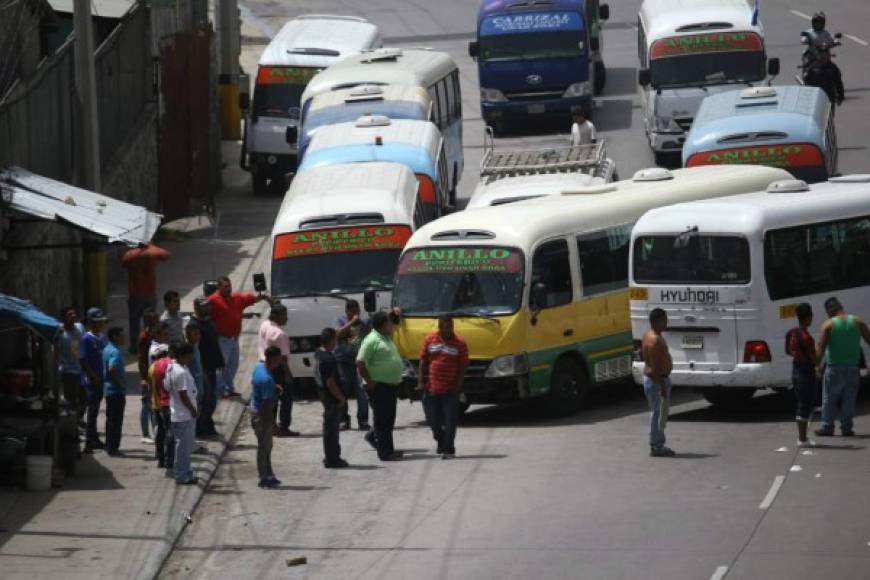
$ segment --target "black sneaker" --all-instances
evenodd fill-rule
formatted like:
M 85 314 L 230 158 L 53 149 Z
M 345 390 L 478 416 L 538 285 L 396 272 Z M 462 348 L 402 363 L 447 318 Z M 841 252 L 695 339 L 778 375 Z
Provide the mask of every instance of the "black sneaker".
M 403 456 L 403 451 L 394 451 L 393 453 L 385 457 L 380 458 L 381 461 L 400 461 Z
M 175 482 L 179 485 L 194 485 L 198 483 L 198 478 L 194 477 L 191 478 L 186 480 L 181 481 L 177 481 Z
M 280 485 L 271 479 L 265 478 L 259 481 L 258 486 L 265 489 L 278 487 L 276 486 Z
M 337 461 L 330 462 L 324 459 L 323 463 L 324 467 L 330 469 L 345 468 L 349 466 L 348 462 L 346 460 L 339 458 Z
M 841 434 L 842 437 L 853 437 L 855 436 L 855 432 L 853 430 L 849 429 L 847 430 L 843 430 Z
M 377 444 L 375 439 L 375 435 L 373 431 L 368 431 L 364 436 L 365 441 L 368 442 L 371 447 L 375 450 L 377 450 Z
M 449 460 L 455 458 L 455 452 L 443 452 L 441 456 L 442 460 Z
M 282 438 L 289 437 L 299 437 L 301 433 L 288 429 L 279 429 L 277 436 Z
M 676 455 L 674 451 L 666 446 L 663 446 L 659 448 L 650 448 L 650 457 L 672 457 Z
M 436 454 L 441 455 L 445 453 L 445 452 L 441 446 L 439 445 L 436 450 Z
M 91 448 L 96 449 L 102 450 L 105 449 L 105 443 L 101 441 L 97 440 L 97 441 L 91 443 L 90 446 Z
M 830 437 L 834 435 L 834 433 L 833 428 L 829 429 L 820 428 L 813 431 L 816 436 L 825 437 Z

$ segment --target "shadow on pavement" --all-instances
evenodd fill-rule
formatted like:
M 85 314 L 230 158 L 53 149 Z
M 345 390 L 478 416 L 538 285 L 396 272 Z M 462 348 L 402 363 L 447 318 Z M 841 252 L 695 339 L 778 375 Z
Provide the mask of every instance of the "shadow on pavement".
M 684 452 L 677 452 L 675 456 L 674 456 L 669 459 L 703 459 L 714 458 L 719 457 L 719 454 L 702 453 Z

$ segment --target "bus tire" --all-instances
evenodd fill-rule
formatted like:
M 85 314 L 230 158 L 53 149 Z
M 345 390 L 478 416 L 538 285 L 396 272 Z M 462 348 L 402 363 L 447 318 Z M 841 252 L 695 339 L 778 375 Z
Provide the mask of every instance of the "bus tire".
M 588 385 L 582 368 L 577 362 L 569 358 L 564 358 L 557 361 L 552 369 L 550 387 L 545 403 L 547 414 L 553 417 L 560 417 L 572 415 L 579 410 L 588 391 Z
M 703 392 L 703 397 L 715 407 L 730 410 L 738 410 L 743 409 L 754 395 L 756 388 L 719 388 L 721 389 L 707 390 Z
M 595 75 L 593 91 L 595 95 L 600 95 L 604 90 L 606 83 L 606 68 L 603 62 L 600 61 L 595 63 L 594 68 L 594 73 Z

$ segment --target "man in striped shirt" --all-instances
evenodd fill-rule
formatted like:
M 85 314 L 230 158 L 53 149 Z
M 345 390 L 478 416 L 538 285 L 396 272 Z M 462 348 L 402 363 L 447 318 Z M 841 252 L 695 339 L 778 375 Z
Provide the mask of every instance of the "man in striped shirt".
M 418 373 L 418 389 L 423 391 L 423 404 L 427 419 L 437 443 L 437 452 L 444 459 L 452 458 L 455 454 L 455 436 L 459 413 L 459 397 L 463 384 L 465 370 L 469 362 L 468 348 L 463 338 L 455 333 L 452 315 L 443 313 L 438 320 L 438 331 L 429 334 L 424 340 L 421 351 Z

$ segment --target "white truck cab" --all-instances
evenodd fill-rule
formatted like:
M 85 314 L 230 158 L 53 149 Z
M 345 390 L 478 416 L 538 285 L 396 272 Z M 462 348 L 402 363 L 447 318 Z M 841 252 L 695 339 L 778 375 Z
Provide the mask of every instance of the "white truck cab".
M 300 117 L 300 98 L 310 79 L 317 73 L 343 57 L 382 46 L 377 26 L 363 19 L 349 16 L 309 15 L 299 17 L 286 23 L 262 53 L 259 63 L 251 106 L 243 106 L 246 111 L 241 166 L 251 172 L 254 193 L 263 193 L 269 189 L 284 192 L 286 174 L 295 171 L 297 163 L 296 135 Z
M 746 0 L 694 0 L 690 4 L 682 0 L 644 0 L 638 16 L 638 37 L 639 79 L 644 127 L 658 164 L 662 164 L 678 156 L 701 102 L 706 96 L 734 88 L 759 85 L 779 73 L 779 59 L 767 59 L 763 28 L 757 14 Z

